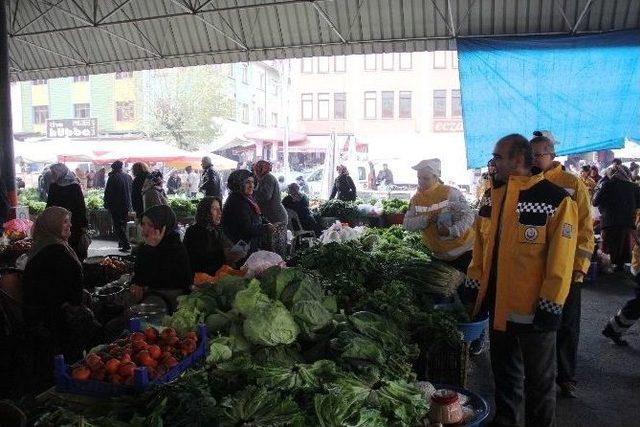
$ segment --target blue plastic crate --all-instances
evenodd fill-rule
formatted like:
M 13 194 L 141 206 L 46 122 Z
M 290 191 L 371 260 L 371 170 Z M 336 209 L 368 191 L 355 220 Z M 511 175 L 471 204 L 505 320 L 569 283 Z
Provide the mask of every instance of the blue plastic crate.
M 94 380 L 74 380 L 71 376 L 71 367 L 65 363 L 64 355 L 56 355 L 54 361 L 54 373 L 57 392 L 76 394 L 94 397 L 103 398 L 140 393 L 154 385 L 164 384 L 173 381 L 194 364 L 205 357 L 207 352 L 207 333 L 205 324 L 200 324 L 197 331 L 198 339 L 198 346 L 194 352 L 180 361 L 164 375 L 150 381 L 146 367 L 138 367 L 135 371 L 133 385 L 120 385 Z M 132 319 L 130 326 L 131 333 L 140 331 L 140 319 Z
M 479 319 L 473 322 L 463 323 L 458 323 L 457 328 L 463 335 L 463 341 L 467 343 L 471 343 L 481 337 L 483 332 L 488 328 L 489 320 L 488 312 L 487 314 L 480 316 Z

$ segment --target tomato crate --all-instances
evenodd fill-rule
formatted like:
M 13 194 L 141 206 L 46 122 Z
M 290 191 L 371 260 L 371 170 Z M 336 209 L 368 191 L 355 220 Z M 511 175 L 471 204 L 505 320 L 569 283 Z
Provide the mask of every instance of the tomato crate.
M 132 385 L 114 384 L 104 381 L 90 380 L 76 380 L 71 377 L 72 366 L 66 364 L 63 354 L 54 357 L 54 367 L 55 387 L 57 392 L 75 394 L 99 398 L 104 398 L 141 393 L 153 386 L 169 383 L 177 378 L 184 372 L 205 357 L 207 353 L 207 333 L 205 324 L 200 324 L 197 331 L 198 343 L 195 351 L 182 359 L 172 368 L 163 375 L 154 380 L 150 379 L 146 367 L 136 367 L 134 374 L 134 380 Z M 130 332 L 141 332 L 141 324 L 140 319 L 132 319 L 130 323 Z

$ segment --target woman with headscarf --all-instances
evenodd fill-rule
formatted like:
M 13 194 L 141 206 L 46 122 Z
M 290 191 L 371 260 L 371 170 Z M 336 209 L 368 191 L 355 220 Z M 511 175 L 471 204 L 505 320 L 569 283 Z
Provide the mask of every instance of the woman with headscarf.
M 142 189 L 143 206 L 145 211 L 154 206 L 163 205 L 167 205 L 168 203 L 166 194 L 163 187 L 163 177 L 162 172 L 155 170 L 148 174 L 143 184 Z
M 231 252 L 231 243 L 223 234 L 221 225 L 222 211 L 222 201 L 215 197 L 204 197 L 198 204 L 196 215 L 196 222 L 187 229 L 183 240 L 189 256 L 191 269 L 194 274 L 203 273 L 212 276 L 225 264 L 232 266 L 245 255 Z
M 590 168 L 590 175 L 591 179 L 593 179 L 596 184 L 603 178 L 600 176 L 598 167 L 594 165 L 593 164 Z
M 30 336 L 38 348 L 33 350 L 43 362 L 42 366 L 35 362 L 35 377 L 49 379 L 53 371 L 53 355 L 63 354 L 69 363 L 82 356 L 81 352 L 91 347 L 100 337 L 96 336 L 96 326 L 92 314 L 82 307 L 83 272 L 81 264 L 76 254 L 68 244 L 68 240 L 71 235 L 71 213 L 63 208 L 55 206 L 47 208 L 37 219 L 33 231 L 33 245 L 29 254 L 23 277 L 23 298 L 25 322 L 30 331 Z M 37 373 L 38 367 L 43 371 Z
M 228 178 L 228 186 L 230 193 L 224 204 L 222 215 L 222 225 L 225 236 L 229 238 L 233 244 L 243 241 L 249 245 L 248 255 L 259 250 L 263 240 L 268 233 L 275 229 L 272 224 L 267 223 L 263 218 L 261 209 L 253 197 L 255 184 L 253 174 L 247 170 L 236 170 L 231 173 Z
M 625 263 L 630 262 L 633 233 L 636 228 L 636 214 L 640 206 L 640 187 L 631 181 L 631 174 L 626 166 L 614 164 L 606 170 L 605 176 L 599 184 L 593 197 L 593 205 L 599 209 L 600 215 L 600 224 L 602 239 L 602 251 L 610 255 L 612 264 L 616 265 L 616 270 L 623 271 Z
M 90 243 L 87 233 L 88 223 L 85 200 L 80 184 L 75 174 L 68 169 L 67 166 L 61 163 L 57 163 L 50 166 L 50 170 L 52 175 L 52 182 L 49 187 L 47 203 L 47 207 L 56 206 L 67 209 L 71 214 L 71 234 L 68 240 L 69 247 L 72 247 L 81 262 L 87 257 L 88 245 Z
M 135 262 L 132 292 L 137 300 L 142 300 L 151 293 L 161 294 L 174 305 L 176 297 L 189 291 L 193 278 L 186 249 L 181 241 L 177 228 L 176 216 L 169 206 L 163 205 L 158 205 L 150 208 L 143 213 L 141 223 L 141 231 L 144 241 L 140 248 Z
M 356 192 L 356 188 L 353 180 L 349 175 L 347 168 L 343 165 L 338 165 L 336 169 L 339 175 L 335 180 L 332 192 L 330 198 L 331 199 L 337 198 L 338 200 L 347 201 L 355 201 L 357 193 Z
M 132 165 L 132 173 L 134 177 L 132 184 L 131 195 L 132 206 L 134 211 L 135 211 L 137 220 L 140 221 L 144 212 L 144 205 L 142 193 L 143 185 L 149 174 L 149 168 L 145 163 L 137 162 Z
M 260 160 L 255 164 L 253 169 L 256 182 L 256 188 L 254 193 L 254 197 L 259 206 L 266 221 L 274 225 L 274 231 L 268 234 L 267 238 L 263 243 L 263 248 L 277 253 L 284 257 L 286 251 L 287 241 L 286 227 L 288 220 L 287 213 L 282 203 L 281 198 L 280 183 L 272 173 L 271 175 L 272 166 L 270 162 L 264 160 Z

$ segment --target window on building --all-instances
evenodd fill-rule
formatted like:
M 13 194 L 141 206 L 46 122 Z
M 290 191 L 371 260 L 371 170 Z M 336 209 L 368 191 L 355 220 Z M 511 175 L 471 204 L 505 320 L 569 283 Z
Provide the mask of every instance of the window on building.
M 328 120 L 330 115 L 329 111 L 330 97 L 329 93 L 318 93 L 318 120 Z
M 274 96 L 278 96 L 279 94 L 279 84 L 277 80 L 275 79 L 271 79 L 272 93 Z
M 372 92 L 364 92 L 364 113 L 365 119 L 376 119 L 377 115 L 376 106 L 377 100 L 377 96 L 376 92 L 370 91 Z
M 334 69 L 336 73 L 346 72 L 346 57 L 344 56 L 337 56 L 335 57 L 334 58 Z
M 446 104 L 447 90 L 433 90 L 433 117 L 437 118 L 446 117 Z
M 89 118 L 90 116 L 90 104 L 88 103 L 81 103 L 79 104 L 74 104 L 74 118 Z
M 412 118 L 412 91 L 399 91 L 399 118 Z
M 360 166 L 360 167 L 357 168 L 358 178 L 359 181 L 363 181 L 366 180 L 366 170 L 365 168 Z
M 279 124 L 278 119 L 278 114 L 276 113 L 272 113 L 271 116 L 272 127 L 278 127 Z
M 342 120 L 346 119 L 346 93 L 334 93 L 334 119 Z
M 34 85 L 43 85 L 47 84 L 47 80 L 45 79 L 41 79 L 37 80 L 33 80 L 32 83 Z
M 451 90 L 451 116 L 454 117 L 461 117 L 462 115 L 461 96 L 460 90 Z
M 263 128 L 266 124 L 265 109 L 261 107 L 258 107 L 256 111 L 256 116 L 257 114 L 256 121 L 258 126 L 263 126 Z
M 264 72 L 259 72 L 259 77 L 258 81 L 259 89 L 264 90 L 265 88 L 266 81 L 266 77 Z
M 116 120 L 122 122 L 129 122 L 134 121 L 135 117 L 134 101 L 125 101 L 123 102 L 116 102 Z
M 364 60 L 364 67 L 366 71 L 375 71 L 377 68 L 377 64 L 376 55 L 374 54 L 368 54 L 370 55 L 365 55 Z
M 243 63 L 242 66 L 242 81 L 244 84 L 248 84 L 248 65 L 247 63 Z
M 115 74 L 115 78 L 118 79 L 128 79 L 133 77 L 133 72 L 118 72 L 116 73 Z
M 74 76 L 73 80 L 75 81 L 73 82 L 85 82 L 89 81 L 89 76 L 87 75 L 81 75 L 79 76 Z
M 453 51 L 451 52 L 452 64 L 452 68 L 454 69 L 458 69 L 458 53 L 457 51 Z
M 227 77 L 234 78 L 234 65 L 232 64 L 227 64 L 226 67 L 226 73 Z
M 394 118 L 394 91 L 381 91 L 381 118 Z
M 313 58 L 303 58 L 302 61 L 302 73 L 313 73 Z
M 393 70 L 394 68 L 394 54 L 392 53 L 386 53 L 382 55 L 382 69 L 385 70 Z
M 399 58 L 399 66 L 400 70 L 408 70 L 412 69 L 412 54 L 410 53 L 400 53 Z
M 302 120 L 313 120 L 313 94 L 309 93 L 305 93 L 301 95 L 301 110 Z
M 324 74 L 329 73 L 329 57 L 318 57 L 318 73 L 322 73 Z
M 249 105 L 245 103 L 242 103 L 241 106 L 241 119 L 243 123 L 248 124 L 249 122 Z
M 44 124 L 48 118 L 48 108 L 47 104 L 42 106 L 34 106 L 33 108 L 34 124 Z
M 433 68 L 436 69 L 445 69 L 446 67 L 446 52 L 444 51 L 435 51 L 433 54 Z

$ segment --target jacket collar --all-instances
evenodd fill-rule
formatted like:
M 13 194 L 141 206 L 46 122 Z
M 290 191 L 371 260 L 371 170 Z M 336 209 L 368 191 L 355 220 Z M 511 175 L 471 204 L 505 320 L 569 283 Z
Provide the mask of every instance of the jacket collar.
M 554 161 L 553 163 L 553 167 L 543 174 L 547 177 L 556 177 L 564 173 L 565 173 L 565 169 L 563 165 L 559 162 L 558 161 Z
M 542 170 L 534 166 L 531 169 L 532 176 L 510 176 L 507 181 L 511 184 L 521 188 L 522 189 L 527 189 L 531 187 L 544 179 L 544 176 Z M 495 181 L 493 188 L 499 188 L 505 185 L 508 182 L 500 181 Z

